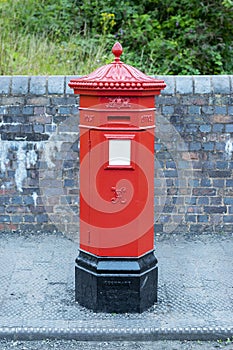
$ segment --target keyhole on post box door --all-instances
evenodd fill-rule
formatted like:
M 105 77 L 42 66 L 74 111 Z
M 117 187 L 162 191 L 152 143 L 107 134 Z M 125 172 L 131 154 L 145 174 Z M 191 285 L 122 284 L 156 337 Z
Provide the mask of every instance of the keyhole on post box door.
M 114 191 L 114 196 L 111 200 L 112 203 L 115 204 L 119 203 L 121 204 L 125 204 L 127 202 L 126 197 L 126 188 L 124 187 L 119 188 L 113 187 L 112 186 L 111 190 Z

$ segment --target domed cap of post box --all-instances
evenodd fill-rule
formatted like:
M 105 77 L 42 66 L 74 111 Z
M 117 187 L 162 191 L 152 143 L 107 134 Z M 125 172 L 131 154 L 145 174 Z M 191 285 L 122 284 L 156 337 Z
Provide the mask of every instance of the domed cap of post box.
M 69 87 L 74 89 L 74 94 L 89 95 L 114 95 L 119 92 L 123 95 L 158 95 L 163 88 L 167 87 L 163 80 L 159 80 L 152 77 L 148 76 L 137 69 L 120 61 L 120 57 L 123 51 L 121 44 L 117 41 L 112 49 L 115 59 L 112 63 L 103 66 L 97 69 L 93 72 L 79 78 L 73 79 L 68 83 Z

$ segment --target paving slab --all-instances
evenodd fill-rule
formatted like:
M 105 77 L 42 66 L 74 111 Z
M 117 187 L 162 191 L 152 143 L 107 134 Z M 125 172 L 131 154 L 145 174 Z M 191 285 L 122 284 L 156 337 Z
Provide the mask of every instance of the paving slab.
M 1 234 L 0 242 L 0 338 L 19 340 L 60 339 L 86 341 L 138 341 L 171 340 L 214 340 L 232 338 L 233 331 L 233 235 L 197 235 L 193 236 L 177 235 L 169 235 L 157 237 L 156 252 L 159 262 L 159 274 L 158 303 L 146 311 L 140 314 L 118 314 L 96 313 L 81 306 L 74 300 L 74 264 L 78 251 L 78 244 L 61 234 L 30 234 L 20 235 L 14 234 Z

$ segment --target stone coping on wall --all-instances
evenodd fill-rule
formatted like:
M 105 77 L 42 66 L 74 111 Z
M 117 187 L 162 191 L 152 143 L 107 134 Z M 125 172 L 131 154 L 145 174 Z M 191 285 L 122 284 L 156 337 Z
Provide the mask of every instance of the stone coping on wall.
M 0 76 L 0 95 L 10 95 L 14 96 L 25 95 L 60 95 L 73 94 L 73 90 L 68 87 L 69 81 L 77 76 L 22 76 L 16 76 Z M 233 93 L 233 75 L 220 75 L 204 76 L 200 75 L 192 76 L 179 76 L 159 75 L 155 78 L 162 79 L 166 82 L 167 86 L 166 89 L 161 93 L 166 95 L 185 94 L 229 94 Z

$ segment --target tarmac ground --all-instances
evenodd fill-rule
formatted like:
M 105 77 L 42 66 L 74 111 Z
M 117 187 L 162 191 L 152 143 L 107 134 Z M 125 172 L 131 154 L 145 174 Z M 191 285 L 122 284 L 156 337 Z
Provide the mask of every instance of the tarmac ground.
M 24 341 L 4 341 L 0 341 L 1 350 L 70 350 L 139 350 L 219 350 L 233 350 L 233 344 L 231 340 L 225 341 L 212 342 L 208 341 L 200 341 L 196 342 L 190 341 L 167 341 L 145 342 L 132 342 L 128 341 L 116 342 L 84 342 L 69 340 L 60 340 Z
M 156 254 L 159 261 L 159 278 L 158 303 L 142 314 L 115 314 L 97 313 L 80 306 L 74 299 L 74 262 L 78 252 L 78 244 L 61 234 L 27 234 L 7 233 L 0 236 L 0 339 L 1 350 L 16 349 L 47 349 L 83 349 L 116 349 L 120 348 L 131 349 L 211 349 L 220 348 L 233 349 L 232 339 L 233 335 L 233 236 L 228 234 L 198 235 L 193 236 L 175 235 L 157 237 Z

